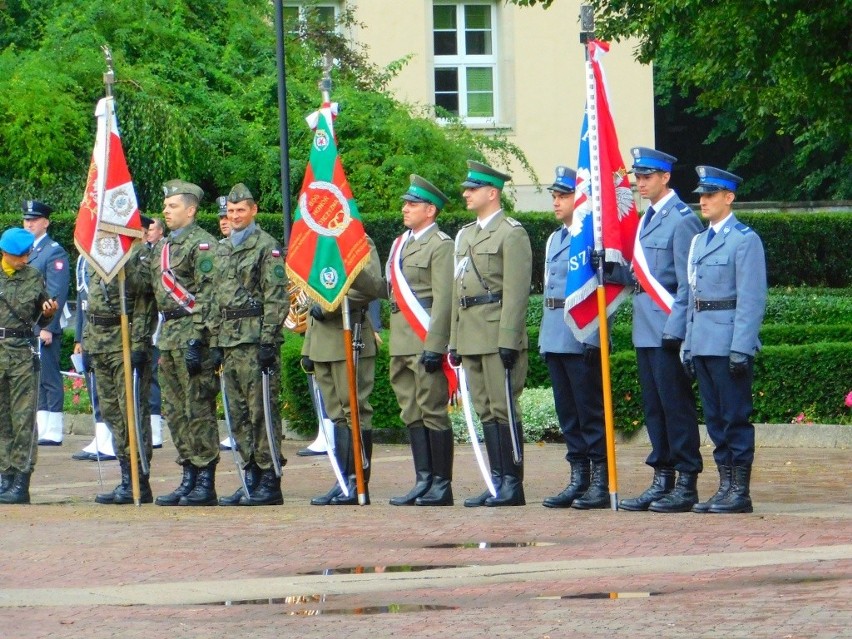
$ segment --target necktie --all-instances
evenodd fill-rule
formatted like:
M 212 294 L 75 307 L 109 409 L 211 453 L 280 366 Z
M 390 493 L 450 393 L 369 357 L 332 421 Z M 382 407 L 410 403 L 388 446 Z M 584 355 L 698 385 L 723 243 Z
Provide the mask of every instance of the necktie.
M 646 212 L 645 217 L 645 227 L 646 229 L 649 225 L 655 213 L 656 212 L 652 206 L 649 206 Z
M 712 241 L 716 234 L 716 231 L 711 227 L 708 232 L 706 245 L 709 245 L 711 241 Z
M 560 242 L 564 242 L 566 238 L 568 233 L 567 229 L 563 227 L 561 230 L 560 237 Z

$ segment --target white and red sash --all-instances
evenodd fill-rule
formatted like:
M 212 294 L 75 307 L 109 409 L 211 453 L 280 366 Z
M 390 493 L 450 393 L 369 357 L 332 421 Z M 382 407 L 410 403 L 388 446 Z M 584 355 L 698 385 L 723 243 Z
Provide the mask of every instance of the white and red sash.
M 644 290 L 658 306 L 662 310 L 667 314 L 671 314 L 674 298 L 653 275 L 647 263 L 647 260 L 640 240 L 641 230 L 636 235 L 635 239 L 633 257 L 632 263 L 635 276 Z
M 430 323 L 430 316 L 420 303 L 407 281 L 402 270 L 401 258 L 403 249 L 408 239 L 414 234 L 409 230 L 394 240 L 387 268 L 387 274 L 391 282 L 394 301 L 418 338 L 425 343 Z M 450 396 L 454 395 L 458 387 L 458 379 L 456 374 L 449 364 L 447 355 L 443 359 L 443 370 L 448 382 Z
M 161 270 L 162 272 L 161 281 L 164 288 L 175 301 L 183 308 L 192 314 L 195 306 L 195 296 L 188 291 L 176 278 L 170 266 L 170 243 L 164 243 L 161 255 Z

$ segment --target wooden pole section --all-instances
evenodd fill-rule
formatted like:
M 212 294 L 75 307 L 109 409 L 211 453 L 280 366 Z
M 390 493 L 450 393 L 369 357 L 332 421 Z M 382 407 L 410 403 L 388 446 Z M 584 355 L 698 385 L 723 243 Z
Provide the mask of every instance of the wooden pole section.
M 130 333 L 126 301 L 126 281 L 125 270 L 123 266 L 118 274 L 120 297 L 120 312 L 122 347 L 124 382 L 125 382 L 126 428 L 130 451 L 130 470 L 133 500 L 136 506 L 141 506 L 139 475 L 139 443 L 136 438 L 135 419 L 135 409 L 133 397 L 132 374 L 130 356 Z M 123 455 L 124 451 L 116 451 L 116 455 Z
M 596 291 L 597 295 L 600 335 L 600 343 L 603 399 L 604 410 L 609 490 L 612 510 L 618 510 L 617 471 L 614 426 L 614 417 L 612 396 L 608 320 L 606 312 L 606 295 L 603 283 L 603 264 L 601 264 L 598 277 L 599 281 Z
M 349 385 L 349 394 L 350 416 L 349 423 L 353 446 L 353 453 L 358 499 L 359 505 L 366 505 L 366 490 L 364 476 L 363 458 L 360 422 L 360 413 L 357 389 L 357 372 L 355 367 L 354 352 L 349 303 L 348 297 L 344 296 L 342 306 L 343 331 L 344 349 L 346 354 L 347 374 Z

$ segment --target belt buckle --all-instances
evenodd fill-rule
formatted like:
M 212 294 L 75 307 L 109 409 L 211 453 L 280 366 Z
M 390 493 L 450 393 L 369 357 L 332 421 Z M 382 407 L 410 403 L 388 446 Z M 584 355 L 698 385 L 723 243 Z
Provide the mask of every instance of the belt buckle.
M 554 310 L 555 308 L 554 299 L 552 298 L 545 298 L 545 308 L 549 310 Z
M 465 310 L 468 306 L 466 299 L 467 300 L 466 296 L 463 296 L 459 298 L 459 306 Z
M 2 328 L 0 328 L 0 339 L 5 339 L 6 328 L 4 327 Z
M 700 298 L 695 298 L 694 303 L 695 311 L 700 311 L 700 308 L 702 300 L 698 299 Z

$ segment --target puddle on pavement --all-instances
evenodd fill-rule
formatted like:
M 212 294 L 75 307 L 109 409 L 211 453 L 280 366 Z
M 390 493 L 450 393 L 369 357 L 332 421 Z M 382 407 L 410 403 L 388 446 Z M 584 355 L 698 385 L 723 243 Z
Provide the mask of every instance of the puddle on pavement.
M 457 606 L 432 605 L 428 604 L 389 604 L 381 606 L 366 606 L 346 608 L 306 608 L 282 611 L 289 616 L 349 615 L 364 615 L 391 614 L 453 610 L 458 610 Z M 333 596 L 315 595 L 306 596 L 302 595 L 278 598 L 239 600 L 229 600 L 221 602 L 215 602 L 211 605 L 229 606 L 246 605 L 274 605 L 309 604 L 314 603 L 319 604 L 328 602 Z
M 400 565 L 378 566 L 360 566 L 333 568 L 297 573 L 300 575 L 332 575 L 345 574 L 400 573 L 464 567 L 461 563 L 456 565 Z
M 477 542 L 449 543 L 430 545 L 423 547 L 427 549 L 480 549 L 503 548 L 515 548 L 536 547 L 555 546 L 556 542 L 542 542 L 532 541 L 530 542 Z
M 571 595 L 555 596 L 541 596 L 533 598 L 536 600 L 555 600 L 578 599 L 588 600 L 609 599 L 625 599 L 648 598 L 662 594 L 658 592 L 596 592 L 594 593 L 583 593 Z

